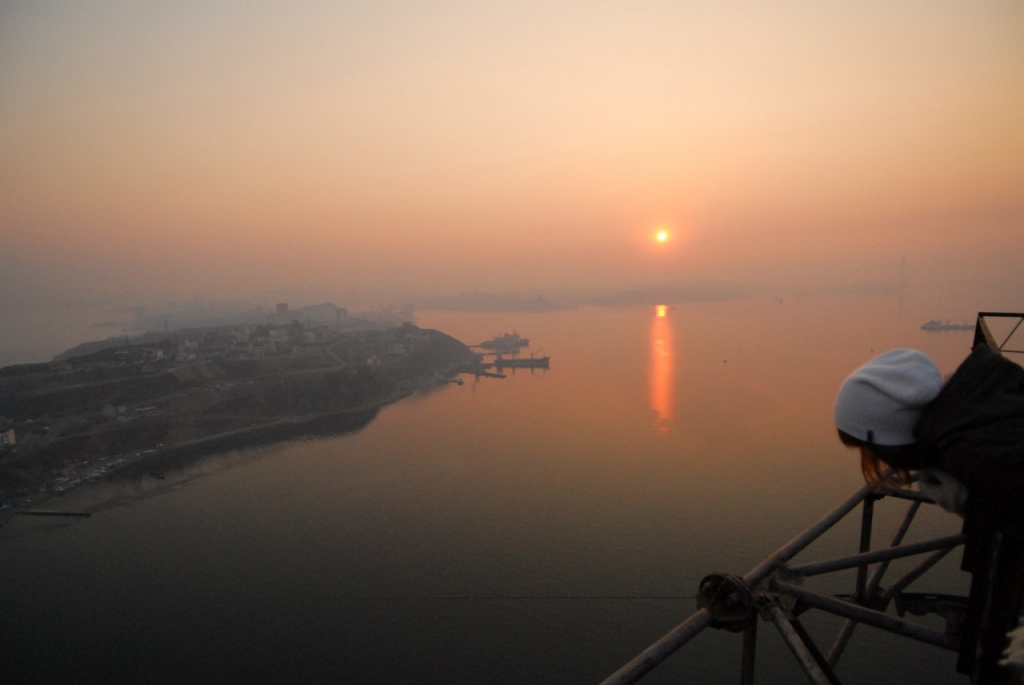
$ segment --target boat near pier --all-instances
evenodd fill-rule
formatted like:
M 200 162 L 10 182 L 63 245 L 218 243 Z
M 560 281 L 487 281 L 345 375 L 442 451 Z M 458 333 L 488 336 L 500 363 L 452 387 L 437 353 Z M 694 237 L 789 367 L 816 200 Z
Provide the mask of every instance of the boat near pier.
M 472 347 L 481 348 L 488 351 L 478 353 L 481 359 L 485 356 L 494 356 L 493 361 L 480 361 L 480 368 L 495 368 L 500 375 L 502 368 L 517 368 L 548 369 L 550 364 L 550 356 L 540 355 L 540 350 L 530 353 L 528 357 L 518 355 L 522 349 L 529 346 L 529 339 L 521 336 L 515 332 L 499 335 Z
M 520 336 L 515 332 L 500 335 L 479 344 L 478 347 L 499 352 L 516 352 L 525 347 L 529 347 L 529 339 Z

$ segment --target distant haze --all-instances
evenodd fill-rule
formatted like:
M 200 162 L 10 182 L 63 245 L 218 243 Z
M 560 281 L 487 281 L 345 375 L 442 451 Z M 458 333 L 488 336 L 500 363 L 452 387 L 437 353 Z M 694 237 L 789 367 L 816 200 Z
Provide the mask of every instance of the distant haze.
M 132 307 L 191 297 L 266 300 L 288 291 L 346 306 L 357 297 L 396 302 L 473 290 L 561 292 L 708 283 L 810 286 L 900 282 L 903 259 L 908 282 L 1024 284 L 1024 3 L 930 1 L 834 3 L 634 2 L 198 2 L 60 1 L 0 4 L 0 338 L 0 347 L 32 347 L 46 328 L 44 312 L 72 306 Z M 671 236 L 664 245 L 652 239 L 661 227 Z

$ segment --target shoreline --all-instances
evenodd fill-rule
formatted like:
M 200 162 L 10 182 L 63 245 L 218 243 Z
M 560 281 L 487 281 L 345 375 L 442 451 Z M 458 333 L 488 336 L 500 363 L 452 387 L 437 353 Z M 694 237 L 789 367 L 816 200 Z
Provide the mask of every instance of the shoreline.
M 298 438 L 337 435 L 359 430 L 373 420 L 382 407 L 447 384 L 479 362 L 479 357 L 459 341 L 439 331 L 405 325 L 388 329 L 326 333 L 319 329 L 291 329 L 288 341 L 257 358 L 247 358 L 229 329 L 208 330 L 194 340 L 162 339 L 153 346 L 125 346 L 108 348 L 66 361 L 9 369 L 0 376 L 0 417 L 18 431 L 18 445 L 0 453 L 5 509 L 0 510 L 0 525 L 16 512 L 27 510 L 88 483 L 150 475 L 163 480 L 163 470 L 175 469 L 215 452 L 249 448 Z M 205 350 L 203 359 L 196 359 L 196 350 Z M 269 330 L 254 333 L 269 336 Z
M 414 395 L 415 389 L 404 388 L 392 392 L 379 399 L 348 408 L 296 417 L 282 418 L 151 450 L 127 457 L 113 465 L 101 465 L 105 472 L 94 478 L 79 477 L 81 481 L 59 491 L 39 490 L 27 495 L 8 509 L 0 510 L 0 528 L 4 528 L 11 518 L 40 506 L 91 483 L 134 475 L 150 470 L 159 457 L 168 462 L 186 457 L 198 459 L 223 451 L 238 448 L 225 444 L 240 438 L 256 438 L 250 446 L 268 445 L 288 441 L 288 437 L 273 438 L 268 435 L 261 438 L 259 434 L 287 433 L 289 429 L 301 430 L 324 421 L 352 418 L 361 414 L 371 414 L 370 422 L 381 409 Z M 77 469 L 84 472 L 97 468 L 92 463 Z

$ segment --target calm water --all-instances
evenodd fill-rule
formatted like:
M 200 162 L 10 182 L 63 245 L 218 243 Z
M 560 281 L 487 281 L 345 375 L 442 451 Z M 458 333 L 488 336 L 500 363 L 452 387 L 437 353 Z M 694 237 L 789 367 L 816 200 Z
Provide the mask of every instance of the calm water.
M 900 302 L 893 297 L 787 299 L 620 309 L 588 309 L 540 315 L 419 312 L 416 322 L 473 343 L 514 328 L 552 359 L 548 372 L 518 371 L 505 379 L 471 379 L 385 408 L 360 432 L 221 454 L 167 473 L 167 479 L 113 482 L 69 493 L 58 504 L 95 511 L 91 519 L 68 521 L 16 518 L 0 532 L 0 682 L 114 682 L 597 683 L 693 612 L 696 583 L 710 571 L 745 572 L 860 487 L 855 458 L 838 445 L 831 427 L 831 402 L 840 379 L 874 353 L 896 345 L 919 346 L 950 373 L 967 351 L 971 333 L 924 334 L 917 326 L 932 317 L 969 319 L 975 309 L 1005 306 L 990 300 L 937 311 L 939 302 Z M 861 628 L 841 663 L 838 675 L 851 682 L 959 683 L 953 655 Z M 740 637 L 708 630 L 643 682 L 737 683 Z M 802 676 L 769 626 L 763 624 L 758 655 L 759 682 L 801 682 Z M 857 520 L 844 523 L 801 559 L 854 551 Z M 929 512 L 915 527 L 912 539 L 958 531 L 958 521 L 941 512 Z M 964 592 L 956 558 L 941 568 L 922 590 Z M 883 502 L 875 545 L 884 543 L 904 506 Z M 806 624 L 827 648 L 837 623 L 809 617 Z M 815 586 L 841 592 L 853 587 L 846 577 Z

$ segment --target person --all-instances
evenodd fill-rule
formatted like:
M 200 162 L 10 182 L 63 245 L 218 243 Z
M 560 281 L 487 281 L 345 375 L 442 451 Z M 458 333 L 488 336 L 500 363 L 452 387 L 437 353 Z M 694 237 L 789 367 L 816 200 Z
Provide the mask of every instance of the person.
M 986 345 L 977 345 L 945 384 L 937 365 L 923 352 L 905 348 L 888 351 L 870 360 L 848 376 L 839 389 L 835 405 L 835 423 L 841 443 L 860 450 L 862 471 L 868 484 L 882 485 L 888 471 L 897 481 L 908 482 L 911 472 L 921 472 L 920 488 L 947 509 L 965 515 L 1018 540 L 1024 540 L 1024 369 Z
M 920 490 L 948 510 L 965 517 L 964 531 L 969 536 L 962 567 L 973 574 L 967 621 L 976 620 L 979 635 L 970 638 L 976 645 L 986 641 L 986 654 L 1006 648 L 1004 664 L 1024 664 L 1024 633 L 1011 633 L 1008 647 L 1005 636 L 1021 612 L 1021 577 L 1024 566 L 1024 369 L 985 344 L 978 344 L 945 383 L 936 364 L 921 351 L 905 348 L 890 350 L 866 362 L 843 381 L 836 398 L 834 418 L 841 443 L 860 451 L 862 472 L 868 483 L 881 488 L 889 479 L 905 484 L 916 472 Z M 995 621 L 990 614 L 987 626 L 981 626 L 982 619 L 970 617 L 984 601 L 975 599 L 981 596 L 1005 595 L 1005 618 Z M 963 673 L 975 668 L 975 655 L 964 649 L 958 667 Z M 990 583 L 986 563 L 1001 569 Z

